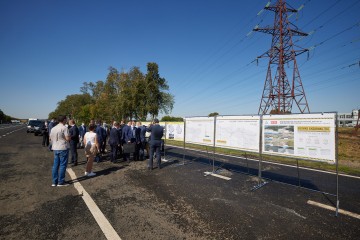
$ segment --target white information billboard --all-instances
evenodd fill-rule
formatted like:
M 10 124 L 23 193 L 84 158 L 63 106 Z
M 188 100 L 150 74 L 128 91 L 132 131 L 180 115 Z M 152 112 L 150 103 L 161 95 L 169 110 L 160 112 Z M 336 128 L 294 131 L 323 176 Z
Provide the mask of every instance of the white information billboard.
M 209 145 L 213 146 L 214 136 L 214 117 L 193 117 L 191 118 L 185 118 L 185 142 L 190 143 L 205 145 Z
M 260 116 L 217 116 L 216 121 L 216 135 L 215 146 L 219 147 L 244 150 L 246 151 L 259 152 L 260 150 Z
M 336 113 L 326 113 L 322 114 L 303 114 L 281 115 L 263 115 L 263 153 L 267 154 L 282 155 L 287 155 L 293 157 L 300 157 L 306 159 L 321 161 L 331 163 L 335 163 L 335 130 Z
M 184 141 L 184 122 L 167 122 L 166 125 L 166 139 L 172 140 L 183 141 Z

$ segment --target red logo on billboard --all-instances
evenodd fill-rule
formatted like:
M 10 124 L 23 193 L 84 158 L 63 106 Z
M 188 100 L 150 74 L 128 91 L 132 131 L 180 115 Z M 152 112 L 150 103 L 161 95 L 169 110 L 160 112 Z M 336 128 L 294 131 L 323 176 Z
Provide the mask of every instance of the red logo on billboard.
M 271 124 L 277 124 L 277 121 L 271 121 Z

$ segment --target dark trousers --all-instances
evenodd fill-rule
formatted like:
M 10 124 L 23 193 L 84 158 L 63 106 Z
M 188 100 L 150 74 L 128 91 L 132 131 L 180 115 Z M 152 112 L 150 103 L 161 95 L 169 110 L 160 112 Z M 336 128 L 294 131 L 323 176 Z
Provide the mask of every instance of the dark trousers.
M 99 143 L 99 149 L 100 153 L 102 153 L 104 148 L 104 141 L 102 140 L 97 142 Z
M 78 142 L 74 141 L 70 141 L 70 146 L 71 158 L 71 162 L 72 164 L 76 164 L 78 163 L 78 159 L 77 146 Z
M 143 161 L 145 157 L 145 151 L 147 143 L 148 142 L 143 141 L 145 142 L 141 142 L 139 145 L 139 160 Z M 146 153 L 149 154 L 149 152 Z
M 115 162 L 117 158 L 118 150 L 118 146 L 116 145 L 110 145 L 111 149 L 111 153 L 110 158 L 111 156 L 111 162 Z
M 49 146 L 49 134 L 48 133 L 44 133 L 43 135 L 42 144 L 44 146 Z
M 104 153 L 105 153 L 106 145 L 106 139 L 108 138 L 105 138 L 103 143 L 101 147 L 101 152 Z
M 136 146 L 134 155 L 134 159 L 137 160 L 144 160 L 140 158 L 141 152 L 141 142 L 138 143 L 136 143 Z
M 160 150 L 161 146 L 161 142 L 153 144 L 151 142 L 150 147 L 150 152 L 148 164 L 148 168 L 151 168 L 152 170 L 153 164 L 153 160 L 154 154 L 156 151 L 156 155 L 157 163 L 158 167 L 161 168 L 161 154 Z

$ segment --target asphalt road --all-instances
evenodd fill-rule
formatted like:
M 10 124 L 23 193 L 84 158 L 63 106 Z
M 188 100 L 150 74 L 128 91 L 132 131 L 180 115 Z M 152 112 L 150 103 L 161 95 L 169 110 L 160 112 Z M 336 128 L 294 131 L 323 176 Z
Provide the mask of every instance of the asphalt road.
M 51 187 L 52 152 L 41 146 L 41 138 L 27 133 L 25 126 L 0 126 L 0 209 L 0 239 L 106 239 L 109 229 L 104 227 L 102 218 L 98 215 L 93 215 L 94 209 L 98 208 L 120 239 L 308 239 L 357 239 L 360 233 L 360 219 L 343 214 L 336 217 L 333 211 L 309 204 L 309 200 L 331 206 L 335 204 L 336 196 L 319 192 L 336 193 L 336 175 L 300 169 L 300 185 L 317 191 L 296 187 L 298 181 L 296 168 L 263 163 L 263 175 L 269 183 L 256 191 L 250 191 L 257 183 L 257 162 L 223 156 L 215 156 L 215 165 L 223 167 L 217 172 L 232 179 L 226 180 L 212 176 L 204 176 L 204 171 L 211 171 L 213 156 L 206 153 L 186 150 L 185 155 L 183 149 L 168 146 L 166 152 L 167 161 L 161 170 L 146 171 L 146 161 L 110 163 L 105 157 L 103 162 L 93 165 L 97 176 L 90 178 L 84 177 L 85 161 L 83 150 L 79 150 L 79 165 L 69 170 L 76 175 L 72 181 L 68 173 L 65 178 L 71 183 L 69 187 Z M 339 190 L 340 208 L 350 212 L 360 214 L 360 179 L 343 176 L 339 176 Z M 93 200 L 95 205 L 86 205 L 89 198 Z M 184 155 L 186 164 L 182 165 Z

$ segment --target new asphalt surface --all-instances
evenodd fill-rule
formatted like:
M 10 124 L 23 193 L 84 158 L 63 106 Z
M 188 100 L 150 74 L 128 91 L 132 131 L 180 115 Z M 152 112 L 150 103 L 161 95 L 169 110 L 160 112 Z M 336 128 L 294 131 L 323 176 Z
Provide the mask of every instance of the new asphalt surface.
M 24 125 L 0 125 L 0 233 L 1 239 L 106 239 L 105 231 L 85 203 L 85 193 L 80 193 L 74 186 L 79 183 L 93 200 L 121 239 L 357 239 L 360 233 L 360 219 L 340 213 L 337 218 L 334 211 L 308 204 L 309 200 L 331 206 L 336 205 L 336 175 L 304 169 L 300 169 L 300 188 L 297 168 L 264 163 L 262 175 L 269 183 L 255 191 L 251 189 L 258 184 L 257 174 L 258 162 L 254 161 L 219 155 L 214 156 L 210 153 L 187 150 L 170 146 L 166 147 L 166 161 L 161 170 L 156 168 L 152 171 L 146 170 L 146 161 L 137 161 L 123 162 L 121 158 L 117 163 L 111 163 L 105 155 L 102 162 L 93 164 L 96 177 L 84 177 L 86 159 L 82 149 L 79 149 L 79 165 L 70 169 L 77 175 L 72 180 L 67 173 L 66 178 L 71 185 L 64 187 L 51 187 L 51 171 L 53 155 L 47 148 L 41 146 L 41 138 L 27 133 Z M 360 215 L 360 179 L 346 176 L 339 176 L 339 191 L 340 209 Z M 212 170 L 213 159 L 218 173 L 232 179 L 226 180 L 212 176 L 204 176 L 204 172 Z

